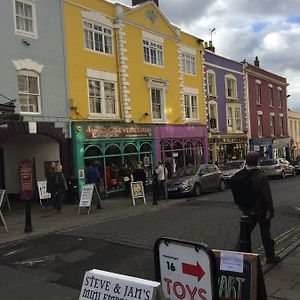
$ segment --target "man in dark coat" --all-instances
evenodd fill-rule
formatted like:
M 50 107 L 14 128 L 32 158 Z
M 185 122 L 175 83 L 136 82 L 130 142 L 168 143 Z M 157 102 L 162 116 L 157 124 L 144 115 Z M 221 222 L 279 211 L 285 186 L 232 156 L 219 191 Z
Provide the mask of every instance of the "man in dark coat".
M 265 253 L 266 259 L 266 264 L 274 264 L 280 262 L 280 257 L 275 255 L 274 246 L 274 241 L 271 237 L 271 220 L 274 216 L 274 212 L 273 201 L 269 183 L 267 178 L 264 172 L 258 165 L 259 156 L 257 152 L 253 151 L 249 151 L 246 156 L 246 169 L 251 173 L 251 177 L 253 184 L 257 197 L 257 199 L 253 208 L 243 211 L 245 215 L 249 216 L 251 223 L 251 232 L 253 231 L 257 223 L 258 223 L 260 227 L 261 237 Z
M 94 188 L 93 199 L 95 195 L 95 191 L 99 196 L 100 194 L 100 182 L 101 178 L 100 174 L 99 165 L 97 161 L 93 161 L 92 165 L 88 167 L 86 174 L 86 183 L 89 184 L 94 184 Z M 100 198 L 97 205 L 98 210 L 102 208 Z M 96 192 L 95 190 L 96 188 Z

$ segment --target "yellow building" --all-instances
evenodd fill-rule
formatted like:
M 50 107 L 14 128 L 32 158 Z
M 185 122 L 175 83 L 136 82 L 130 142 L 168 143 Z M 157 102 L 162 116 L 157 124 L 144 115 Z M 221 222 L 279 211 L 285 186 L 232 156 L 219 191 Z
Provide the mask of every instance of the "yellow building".
M 103 178 L 103 188 L 107 194 L 118 190 L 122 185 L 120 174 L 120 164 L 127 163 L 130 169 L 134 169 L 138 160 L 144 164 L 149 182 L 156 162 L 163 159 L 171 175 L 179 167 L 192 163 L 207 162 L 207 133 L 203 83 L 203 50 L 202 40 L 183 32 L 168 21 L 155 3 L 151 1 L 132 7 L 100 0 L 64 0 L 65 18 L 70 105 L 71 111 L 75 167 L 82 185 L 84 181 L 84 171 L 89 162 L 96 159 L 100 162 Z

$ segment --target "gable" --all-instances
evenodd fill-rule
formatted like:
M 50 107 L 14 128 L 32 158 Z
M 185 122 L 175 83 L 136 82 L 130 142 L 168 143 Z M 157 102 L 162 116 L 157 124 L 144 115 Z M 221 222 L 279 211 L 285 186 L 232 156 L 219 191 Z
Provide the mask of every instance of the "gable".
M 177 38 L 178 36 L 176 32 L 175 28 L 167 19 L 153 2 L 146 2 L 146 3 L 132 9 L 128 12 L 119 17 L 123 18 L 122 19 L 134 25 L 144 27 L 142 28 L 147 29 L 152 32 L 156 32 L 173 38 Z

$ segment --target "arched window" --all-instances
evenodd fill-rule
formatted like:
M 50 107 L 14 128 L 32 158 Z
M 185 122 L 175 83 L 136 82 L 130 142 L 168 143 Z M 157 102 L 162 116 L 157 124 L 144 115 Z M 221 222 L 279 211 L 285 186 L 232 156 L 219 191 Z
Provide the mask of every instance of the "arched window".
M 151 144 L 147 143 L 143 143 L 140 148 L 140 152 L 150 152 L 152 151 L 152 147 Z
M 105 153 L 105 155 L 109 156 L 110 155 L 122 154 L 121 153 L 120 149 L 117 145 L 113 144 L 111 144 L 107 146 Z
M 124 153 L 136 153 L 137 151 L 137 149 L 135 145 L 133 144 L 127 144 L 124 149 Z
M 92 146 L 88 146 L 85 150 L 84 157 L 100 156 L 102 156 L 102 152 L 100 148 L 98 146 L 94 146 L 94 145 Z

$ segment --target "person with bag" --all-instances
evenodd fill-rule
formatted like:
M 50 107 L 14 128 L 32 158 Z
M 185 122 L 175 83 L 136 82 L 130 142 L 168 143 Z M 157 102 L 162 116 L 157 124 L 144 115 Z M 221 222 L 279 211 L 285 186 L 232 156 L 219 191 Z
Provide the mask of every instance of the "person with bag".
M 246 156 L 246 167 L 233 176 L 230 181 L 231 188 L 235 203 L 243 213 L 245 215 L 249 217 L 251 222 L 250 230 L 253 231 L 257 223 L 258 223 L 260 227 L 261 237 L 265 253 L 266 261 L 267 264 L 274 264 L 280 262 L 280 257 L 275 255 L 274 245 L 274 241 L 271 237 L 271 220 L 274 216 L 274 212 L 273 201 L 270 186 L 267 178 L 263 170 L 258 165 L 259 157 L 258 153 L 254 151 L 249 151 Z
M 67 189 L 67 186 L 65 178 L 62 172 L 62 165 L 59 163 L 57 163 L 55 168 L 55 172 L 52 178 L 53 189 L 54 193 L 54 201 L 56 210 L 60 213 L 61 211 L 62 206 L 64 202 L 65 197 L 65 193 Z

